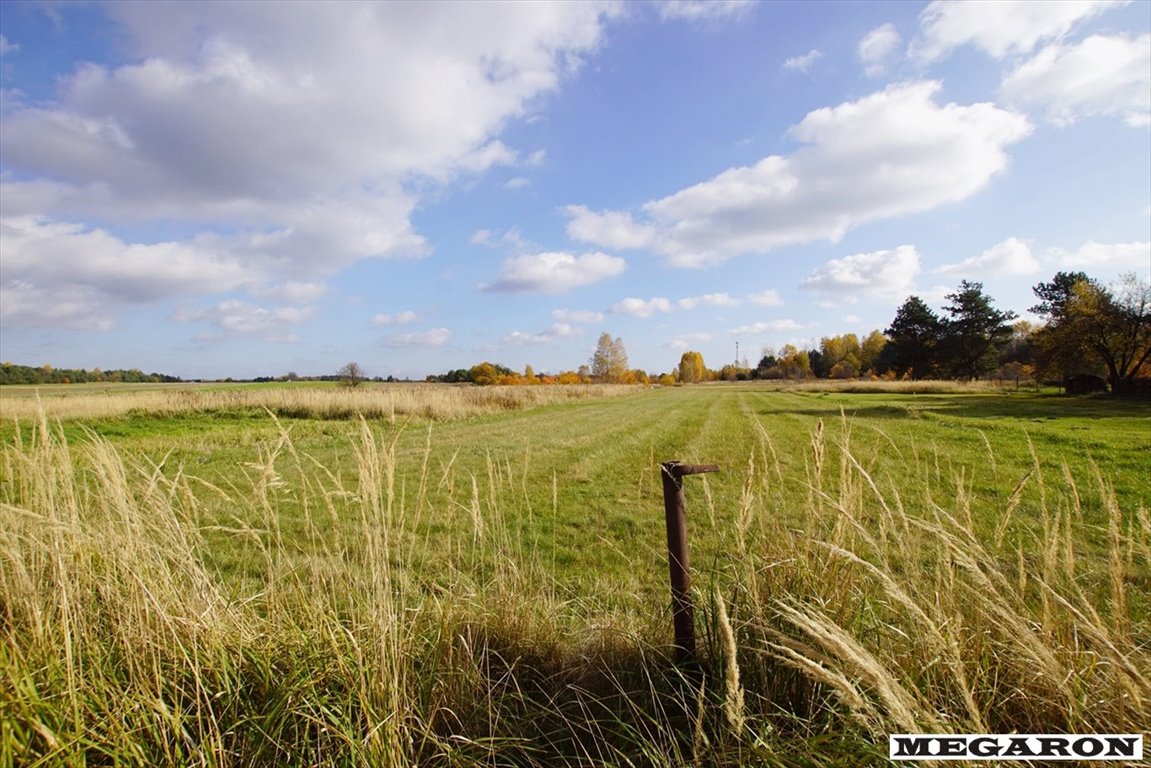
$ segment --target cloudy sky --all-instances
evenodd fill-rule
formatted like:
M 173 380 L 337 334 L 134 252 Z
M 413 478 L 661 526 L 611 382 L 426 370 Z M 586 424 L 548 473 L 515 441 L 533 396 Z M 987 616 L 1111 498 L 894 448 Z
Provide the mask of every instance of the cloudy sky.
M 685 349 L 699 350 L 712 367 L 783 345 L 887 326 L 901 301 L 913 292 L 938 308 L 962 279 L 980 281 L 1000 307 L 1023 313 L 1033 302 L 1029 287 L 1063 269 L 1081 269 L 1107 283 L 1127 271 L 1151 272 L 1151 4 L 1146 2 L 804 3 L 674 0 L 662 3 L 4 2 L 0 11 L 0 357 L 20 364 L 157 370 L 189 378 L 329 373 L 353 359 L 370 375 L 418 377 L 486 360 L 556 372 L 586 363 L 601 331 L 622 337 L 635 368 L 669 371 Z

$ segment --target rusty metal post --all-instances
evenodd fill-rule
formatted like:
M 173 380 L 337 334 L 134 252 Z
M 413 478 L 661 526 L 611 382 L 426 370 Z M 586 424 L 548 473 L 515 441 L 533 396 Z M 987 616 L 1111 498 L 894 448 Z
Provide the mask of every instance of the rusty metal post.
M 673 620 L 675 640 L 675 662 L 681 666 L 694 664 L 696 647 L 694 620 L 694 607 L 692 602 L 686 522 L 685 499 L 683 492 L 682 477 L 686 475 L 719 471 L 718 465 L 684 465 L 676 460 L 662 463 L 662 474 L 668 549 L 669 572 L 672 596 Z

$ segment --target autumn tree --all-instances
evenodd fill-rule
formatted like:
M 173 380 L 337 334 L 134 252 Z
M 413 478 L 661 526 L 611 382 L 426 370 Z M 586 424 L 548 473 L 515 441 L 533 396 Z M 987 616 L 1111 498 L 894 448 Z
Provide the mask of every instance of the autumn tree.
M 881 372 L 879 364 L 883 351 L 888 342 L 886 337 L 880 330 L 873 330 L 860 342 L 860 372 Z
M 1037 354 L 1042 366 L 1048 370 L 1057 369 L 1066 376 L 1094 366 L 1105 369 L 1112 392 L 1121 392 L 1133 388 L 1135 380 L 1151 366 L 1151 286 L 1132 273 L 1125 275 L 1115 287 L 1107 288 L 1080 272 L 1071 273 L 1059 272 L 1050 283 L 1041 283 L 1032 289 L 1041 302 L 1031 310 L 1047 319 L 1047 325 L 1035 334 Z
M 590 375 L 596 381 L 606 383 L 619 383 L 625 381 L 629 370 L 627 354 L 622 339 L 617 337 L 613 340 L 609 333 L 605 332 L 599 337 L 596 350 L 590 361 Z
M 822 358 L 819 367 L 827 370 L 830 377 L 835 378 L 853 378 L 858 375 L 861 370 L 861 352 L 859 340 L 856 334 L 849 333 L 838 336 L 825 337 L 821 340 L 820 351 Z
M 896 374 L 909 376 L 913 379 L 923 379 L 934 375 L 937 368 L 939 349 L 943 334 L 943 322 L 919 297 L 913 295 L 907 298 L 898 311 L 892 323 L 884 332 L 888 340 L 887 356 Z
M 793 345 L 787 344 L 779 350 L 776 366 L 781 374 L 780 378 L 795 379 L 802 379 L 812 377 L 812 372 L 809 354 L 806 350 L 800 350 Z
M 707 370 L 701 353 L 697 351 L 687 351 L 682 354 L 678 369 L 678 377 L 680 382 L 685 383 L 697 383 L 706 380 L 707 374 Z
M 341 386 L 353 388 L 358 386 L 364 381 L 364 374 L 362 369 L 357 362 L 351 361 L 339 369 L 337 373 Z

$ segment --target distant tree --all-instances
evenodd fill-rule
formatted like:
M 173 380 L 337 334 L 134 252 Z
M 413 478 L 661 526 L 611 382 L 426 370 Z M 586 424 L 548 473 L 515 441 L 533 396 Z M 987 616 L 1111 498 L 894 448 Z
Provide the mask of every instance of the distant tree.
M 800 350 L 793 345 L 788 344 L 781 348 L 778 353 L 777 363 L 775 367 L 779 373 L 773 378 L 801 379 L 810 378 L 812 374 L 809 351 Z
M 955 293 L 945 295 L 950 304 L 944 307 L 949 316 L 944 323 L 944 348 L 952 373 L 960 379 L 973 380 L 996 368 L 999 349 L 1011 338 L 1012 331 L 1010 322 L 1018 316 L 1012 311 L 1003 312 L 994 308 L 990 297 L 983 293 L 982 283 L 963 280 Z
M 364 374 L 362 369 L 358 363 L 353 361 L 346 364 L 337 371 L 337 376 L 342 386 L 353 388 L 358 386 L 364 381 Z
M 605 332 L 599 337 L 596 350 L 590 361 L 590 374 L 595 381 L 606 383 L 619 383 L 626 380 L 629 368 L 627 354 L 622 339 L 617 337 L 613 340 L 610 334 Z
M 856 334 L 849 333 L 838 336 L 825 337 L 821 340 L 819 368 L 827 371 L 827 375 L 837 378 L 850 378 L 856 376 L 861 368 L 861 349 L 859 340 Z M 812 371 L 816 375 L 816 366 L 813 360 Z
M 809 349 L 808 353 L 812 374 L 816 378 L 828 378 L 833 364 L 829 363 L 828 359 L 820 349 Z
M 1105 369 L 1112 392 L 1122 392 L 1132 388 L 1136 379 L 1145 374 L 1151 366 L 1151 286 L 1132 273 L 1126 275 L 1112 288 L 1104 287 L 1082 273 L 1061 273 L 1049 283 L 1041 283 L 1033 289 L 1042 302 L 1031 310 L 1045 317 L 1049 323 L 1035 334 L 1038 361 L 1044 370 L 1058 369 L 1064 377 L 1079 373 L 1091 373 L 1091 365 Z
M 860 356 L 860 372 L 882 373 L 879 363 L 882 353 L 888 342 L 886 337 L 880 330 L 874 330 L 861 341 Z
M 707 376 L 707 370 L 701 353 L 697 351 L 686 351 L 681 356 L 678 368 L 678 378 L 681 383 L 698 383 L 706 380 Z
M 943 324 L 939 317 L 917 296 L 909 296 L 899 309 L 892 323 L 884 332 L 889 340 L 885 355 L 890 362 L 891 367 L 897 374 L 915 379 L 923 379 L 935 375 L 937 367 L 939 348 L 943 333 Z
M 502 365 L 495 364 L 485 361 L 470 368 L 467 373 L 467 380 L 478 385 L 487 386 L 498 384 L 506 377 L 510 377 L 515 376 L 514 372 L 510 369 Z
M 768 373 L 776 369 L 777 360 L 774 354 L 765 352 L 753 372 L 754 377 L 758 379 L 763 379 L 774 378 Z

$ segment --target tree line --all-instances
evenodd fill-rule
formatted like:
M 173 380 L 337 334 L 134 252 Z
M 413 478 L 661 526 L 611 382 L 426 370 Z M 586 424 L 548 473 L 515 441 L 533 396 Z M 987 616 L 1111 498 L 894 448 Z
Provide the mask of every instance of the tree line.
M 6 361 L 0 364 L 0 385 L 14 384 L 33 385 L 87 383 L 174 383 L 182 381 L 177 377 L 154 372 L 145 373 L 137 369 L 120 369 L 104 370 L 96 368 L 90 370 L 80 369 L 56 368 L 49 364 L 36 367 L 16 364 Z
M 918 295 L 907 296 L 887 328 L 859 336 L 853 333 L 825 337 L 805 349 L 789 344 L 775 351 L 765 350 L 756 367 L 737 360 L 716 369 L 707 368 L 700 351 L 685 351 L 675 369 L 653 375 L 629 366 L 623 340 L 603 332 L 591 359 L 576 370 L 538 376 L 529 365 L 522 373 L 490 361 L 428 377 L 428 381 L 477 384 L 634 383 L 686 384 L 720 380 L 836 379 L 879 378 L 891 380 L 952 379 L 962 380 L 991 379 L 1063 384 L 1086 377 L 1115 393 L 1151 390 L 1151 287 L 1133 274 L 1124 275 L 1115 285 L 1106 286 L 1082 272 L 1062 272 L 1032 288 L 1039 303 L 1029 309 L 1043 320 L 1035 324 L 1019 319 L 1015 312 L 999 310 L 980 282 L 963 280 L 953 292 L 946 295 L 942 314 L 937 314 Z
M 990 378 L 1066 383 L 1086 378 L 1115 393 L 1151 390 L 1151 286 L 1133 274 L 1124 275 L 1115 285 L 1106 286 L 1082 272 L 1059 272 L 1050 280 L 1032 287 L 1039 302 L 1028 310 L 1044 320 L 1039 325 L 1020 320 L 1015 312 L 999 310 L 978 282 L 963 280 L 954 292 L 946 295 L 942 314 L 937 314 L 917 295 L 907 297 L 886 329 L 873 331 L 861 339 L 852 333 L 823 338 L 817 347 L 801 349 L 791 344 L 764 354 L 755 369 L 735 362 L 715 371 L 706 368 L 698 351 L 685 352 L 676 371 L 678 382 L 739 379 L 874 378 L 918 380 L 936 378 L 971 380 Z

